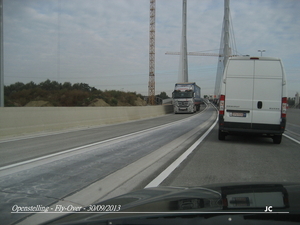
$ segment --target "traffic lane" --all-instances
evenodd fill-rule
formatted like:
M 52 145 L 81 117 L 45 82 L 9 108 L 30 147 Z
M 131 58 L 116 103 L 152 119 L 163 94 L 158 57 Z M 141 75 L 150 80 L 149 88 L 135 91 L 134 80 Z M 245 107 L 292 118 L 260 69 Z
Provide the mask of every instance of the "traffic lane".
M 288 123 L 300 126 L 300 109 L 289 108 L 287 111 L 287 121 Z
M 169 114 L 164 116 L 136 121 L 93 128 L 66 132 L 61 132 L 44 136 L 33 137 L 18 139 L 14 139 L 0 142 L 0 167 L 27 160 L 70 149 L 86 145 L 113 138 L 127 134 L 132 133 L 162 125 L 177 121 L 195 115 L 193 114 Z M 206 107 L 202 104 L 201 111 Z
M 73 178 L 78 175 L 83 180 L 88 179 L 89 176 L 94 177 L 90 180 L 100 179 L 106 176 L 106 175 L 127 165 L 172 141 L 180 137 L 190 131 L 191 127 L 195 127 L 202 124 L 211 117 L 211 112 L 208 110 L 207 112 L 195 116 L 188 121 L 179 121 L 179 123 L 166 127 L 141 133 L 128 137 L 126 137 L 112 141 L 99 144 L 94 146 L 88 147 L 79 152 L 73 152 L 68 154 L 69 156 L 47 164 L 35 167 L 6 176 L 0 178 L 0 186 L 4 188 L 11 187 L 15 190 L 15 188 L 24 190 L 26 180 L 30 180 L 28 188 L 32 188 L 32 180 L 42 183 L 46 181 L 54 185 L 50 190 L 53 190 L 55 186 L 55 180 L 61 176 L 61 180 L 65 180 L 69 175 Z M 89 172 L 93 170 L 93 174 Z M 41 177 L 41 179 L 36 178 Z
M 252 136 L 227 136 L 225 141 L 218 141 L 218 125 L 216 125 L 212 131 L 197 148 L 165 181 L 160 184 L 163 186 L 198 186 L 208 184 L 232 182 L 300 182 L 300 169 L 299 158 L 300 160 L 299 144 L 296 143 L 284 137 L 280 145 L 273 144 L 272 139 Z
M 289 136 L 290 137 L 295 139 L 299 141 L 300 143 L 300 126 L 295 124 L 288 123 L 287 122 L 286 127 L 284 134 Z
M 12 219 L 10 212 L 13 205 L 31 206 L 32 205 L 41 205 L 46 206 L 52 204 L 65 197 L 80 190 L 85 187 L 134 162 L 144 156 L 169 143 L 177 138 L 182 139 L 182 135 L 188 133 L 191 129 L 203 124 L 212 117 L 213 108 L 209 108 L 201 114 L 197 114 L 183 121 L 182 120 L 175 124 L 154 130 L 137 134 L 133 136 L 120 139 L 90 147 L 80 153 L 69 154 L 70 156 L 59 160 L 5 176 L 0 178 L 0 197 L 2 201 L 0 204 L 0 211 L 2 212 L 0 216 L 1 221 L 15 221 L 25 216 L 21 214 L 14 214 Z
M 297 109 L 289 108 L 287 112 L 287 120 L 285 134 L 299 141 L 300 141 L 300 109 Z

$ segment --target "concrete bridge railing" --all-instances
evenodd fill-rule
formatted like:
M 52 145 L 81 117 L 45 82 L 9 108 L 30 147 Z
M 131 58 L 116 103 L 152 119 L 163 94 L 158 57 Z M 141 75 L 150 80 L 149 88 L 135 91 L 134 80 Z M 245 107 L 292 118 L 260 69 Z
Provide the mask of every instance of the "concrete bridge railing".
M 76 128 L 89 127 L 123 122 L 148 118 L 160 116 L 169 113 L 173 111 L 172 105 L 160 105 L 158 106 L 143 106 L 121 107 L 8 107 L 0 108 L 0 137 L 24 135 L 33 133 L 55 131 Z

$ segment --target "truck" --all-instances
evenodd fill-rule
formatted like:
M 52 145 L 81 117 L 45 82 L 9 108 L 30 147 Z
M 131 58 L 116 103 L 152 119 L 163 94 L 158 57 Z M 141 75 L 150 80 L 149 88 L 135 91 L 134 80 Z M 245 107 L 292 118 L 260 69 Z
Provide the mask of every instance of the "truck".
M 201 98 L 201 87 L 197 86 L 195 82 L 186 82 L 182 83 L 177 83 L 175 84 L 175 88 L 172 94 L 174 112 L 175 114 L 180 113 L 193 113 L 200 110 Z
M 267 57 L 233 57 L 228 60 L 225 68 L 222 83 L 219 104 L 219 132 L 218 136 L 219 140 L 225 140 L 226 135 L 239 133 L 250 134 L 257 134 L 272 138 L 274 144 L 280 144 L 286 123 L 287 100 L 286 79 L 283 64 L 279 58 Z

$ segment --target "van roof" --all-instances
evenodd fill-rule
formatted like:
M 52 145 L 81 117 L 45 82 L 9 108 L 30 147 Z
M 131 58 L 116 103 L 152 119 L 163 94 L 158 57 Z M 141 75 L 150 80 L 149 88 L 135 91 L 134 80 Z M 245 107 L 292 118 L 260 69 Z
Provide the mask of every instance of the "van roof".
M 280 61 L 280 58 L 270 57 L 253 56 L 252 56 L 239 56 L 235 57 L 231 57 L 228 59 L 233 60 L 251 60 L 249 59 L 256 60 L 272 61 Z

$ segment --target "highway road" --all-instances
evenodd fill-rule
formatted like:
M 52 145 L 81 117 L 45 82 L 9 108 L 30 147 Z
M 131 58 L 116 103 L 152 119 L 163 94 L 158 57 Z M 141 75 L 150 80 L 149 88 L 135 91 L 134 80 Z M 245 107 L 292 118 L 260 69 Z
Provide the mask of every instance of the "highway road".
M 181 165 L 166 179 L 159 185 L 168 186 L 198 186 L 206 184 L 211 184 L 233 182 L 300 182 L 300 166 L 299 162 L 300 158 L 300 142 L 297 143 L 285 137 L 280 145 L 273 144 L 272 139 L 268 138 L 237 136 L 227 136 L 225 141 L 218 141 L 218 126 L 215 126 L 211 133 L 207 137 Z
M 286 137 L 290 137 L 296 140 L 300 141 L 300 109 L 295 109 L 291 108 L 293 109 L 288 109 L 287 116 L 287 124 L 285 133 Z
M 275 145 L 270 138 L 239 136 L 227 136 L 225 141 L 219 141 L 217 137 L 217 126 L 211 126 L 216 120 L 217 112 L 212 106 L 194 115 L 186 114 L 169 115 L 157 118 L 90 129 L 58 133 L 36 137 L 9 140 L 0 142 L 1 155 L 0 182 L 0 198 L 3 199 L 0 204 L 0 220 L 6 224 L 14 223 L 21 224 L 38 224 L 46 218 L 53 218 L 58 214 L 11 214 L 12 205 L 29 206 L 34 206 L 38 205 L 54 207 L 60 205 L 85 206 L 115 196 L 146 187 L 150 182 L 154 180 L 199 139 L 209 128 L 213 129 L 209 133 L 180 164 L 163 180 L 156 185 L 171 186 L 196 186 L 215 183 L 232 182 L 272 181 L 279 182 L 285 181 L 300 182 L 299 146 L 300 142 L 300 111 L 289 109 L 287 131 L 280 145 Z M 8 154 L 4 149 L 14 154 Z
M 152 119 L 101 127 L 94 129 L 81 130 L 35 137 L 7 140 L 0 143 L 1 152 L 0 185 L 1 190 L 0 195 L 1 200 L 0 207 L 0 219 L 7 224 L 17 221 L 29 214 L 11 214 L 12 205 L 27 206 L 34 206 L 39 205 L 48 206 L 58 201 L 62 201 L 73 194 L 86 189 L 93 183 L 98 182 L 96 190 L 83 191 L 91 196 L 84 197 L 84 201 L 78 200 L 78 196 L 72 197 L 70 201 L 79 205 L 90 204 L 102 198 L 140 188 L 162 170 L 175 158 L 185 150 L 187 146 L 191 145 L 197 137 L 202 134 L 216 117 L 216 113 L 214 107 L 202 108 L 201 112 L 195 114 L 175 115 L 174 114 Z M 131 182 L 131 186 L 119 192 L 121 186 L 129 179 L 135 179 L 135 182 Z M 111 193 L 116 189 L 118 193 Z M 123 174 L 119 175 L 120 170 Z
M 287 126 L 283 140 L 280 145 L 273 144 L 272 139 L 268 138 L 245 136 L 227 136 L 225 141 L 218 141 L 218 126 L 215 127 L 206 138 L 182 164 L 166 179 L 159 185 L 168 186 L 197 186 L 205 184 L 223 183 L 232 182 L 300 182 L 300 150 L 300 109 L 289 109 L 287 116 Z
M 137 132 L 173 122 L 190 116 L 192 114 L 179 114 L 175 116 L 164 116 L 153 119 L 146 119 L 133 122 L 97 127 L 92 129 L 76 130 L 72 131 L 47 133 L 33 136 L 22 136 L 14 138 L 0 140 L 0 167 L 28 160 L 71 149 L 78 147 L 84 146 L 106 140 Z M 203 110 L 204 106 L 201 109 Z
M 225 141 L 218 141 L 218 125 L 214 126 L 209 134 L 204 140 L 172 173 L 170 173 L 166 179 L 157 181 L 148 187 L 163 186 L 197 186 L 211 184 L 233 182 L 300 182 L 300 166 L 299 162 L 300 156 L 299 148 L 300 142 L 300 109 L 289 109 L 287 116 L 287 124 L 282 143 L 279 145 L 273 144 L 273 139 L 254 136 L 241 135 L 239 136 L 227 136 Z

